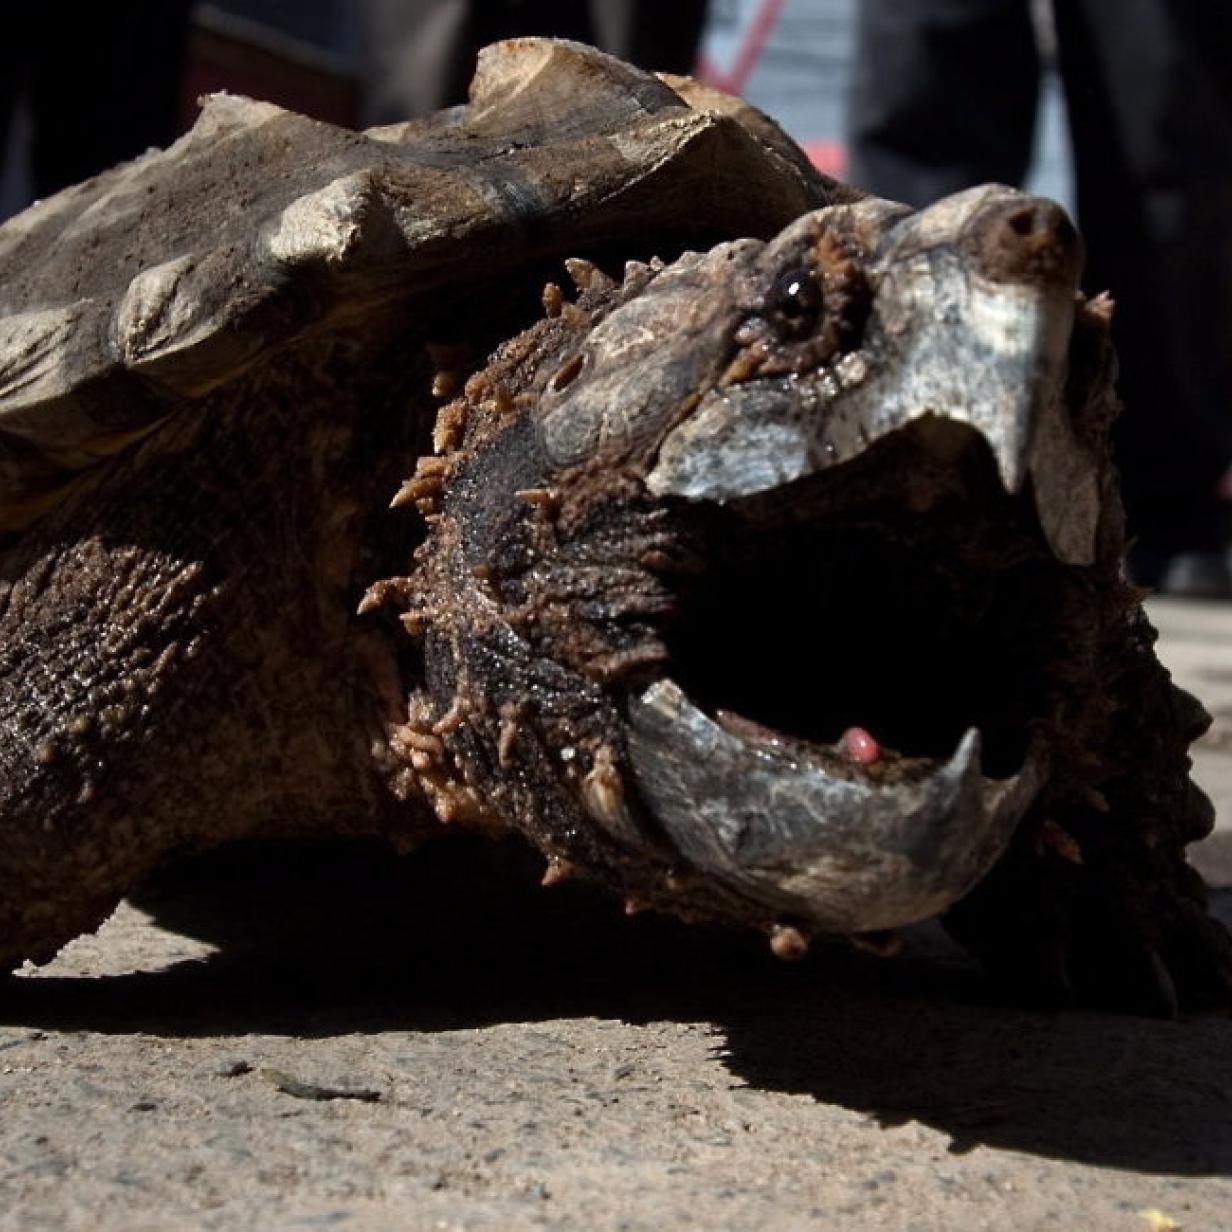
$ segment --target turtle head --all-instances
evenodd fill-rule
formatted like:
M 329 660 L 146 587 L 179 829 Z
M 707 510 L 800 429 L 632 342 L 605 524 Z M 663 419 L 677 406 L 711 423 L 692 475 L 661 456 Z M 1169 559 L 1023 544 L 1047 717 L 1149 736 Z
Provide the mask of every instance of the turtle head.
M 430 719 L 468 712 L 444 740 L 452 774 L 563 862 L 598 866 L 639 900 L 666 904 L 687 883 L 690 910 L 845 934 L 888 928 L 942 913 L 989 871 L 1046 782 L 1068 670 L 1060 612 L 1097 555 L 1103 426 L 1081 420 L 1092 399 L 1071 371 L 1078 313 L 1098 318 L 1076 295 L 1082 244 L 1058 206 L 1005 189 L 985 186 L 916 212 L 872 198 L 808 213 L 770 241 L 739 240 L 656 267 L 632 267 L 619 285 L 588 267 L 579 301 L 501 351 L 447 417 L 444 493 L 413 584 L 428 684 L 420 704 Z

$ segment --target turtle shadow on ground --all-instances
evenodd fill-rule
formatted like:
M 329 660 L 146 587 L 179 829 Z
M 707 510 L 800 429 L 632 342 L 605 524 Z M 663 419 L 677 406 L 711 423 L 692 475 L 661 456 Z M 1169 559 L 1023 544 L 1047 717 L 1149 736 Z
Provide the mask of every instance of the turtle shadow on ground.
M 791 967 L 771 960 L 763 945 L 650 917 L 624 918 L 617 905 L 579 886 L 538 889 L 538 861 L 518 846 L 460 841 L 399 861 L 377 846 L 260 847 L 216 853 L 170 871 L 138 899 L 164 926 L 220 945 L 208 958 L 117 976 L 12 978 L 0 993 L 0 1021 L 29 1027 L 179 1037 L 263 1033 L 319 1037 L 386 1030 L 435 1031 L 564 1018 L 607 1017 L 633 1022 L 692 1021 L 715 1024 L 723 1039 L 721 1060 L 738 1086 L 805 1096 L 868 1114 L 887 1127 L 916 1119 L 949 1134 L 956 1152 L 983 1145 L 1156 1174 L 1232 1174 L 1232 1016 L 1215 1013 L 1170 1022 L 1088 1013 L 1046 1013 L 999 1005 L 977 969 L 935 927 L 914 931 L 902 956 L 884 961 L 834 945 Z M 1232 909 L 1232 890 L 1224 890 L 1219 906 Z

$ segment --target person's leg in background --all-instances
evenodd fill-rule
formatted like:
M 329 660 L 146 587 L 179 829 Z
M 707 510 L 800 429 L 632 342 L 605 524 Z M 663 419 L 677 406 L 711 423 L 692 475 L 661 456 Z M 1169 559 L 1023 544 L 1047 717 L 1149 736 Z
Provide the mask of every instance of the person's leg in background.
M 1088 244 L 1087 288 L 1110 290 L 1116 303 L 1113 327 L 1122 365 L 1119 386 L 1126 409 L 1115 431 L 1130 532 L 1138 540 L 1130 556 L 1135 581 L 1167 590 L 1218 593 L 1232 589 L 1225 556 L 1232 524 L 1232 504 L 1218 490 L 1232 460 L 1232 68 L 1232 8 L 1202 0 L 1055 0 L 1059 49 L 1074 139 L 1079 218 Z
M 590 7 L 597 45 L 607 52 L 649 70 L 686 74 L 691 73 L 696 60 L 707 9 L 707 0 L 673 0 L 671 4 L 642 0 L 591 0 Z
M 41 197 L 88 178 L 120 162 L 136 157 L 152 146 L 165 147 L 176 138 L 180 86 L 186 50 L 191 0 L 117 0 L 109 4 L 73 5 L 46 4 L 31 10 L 29 33 L 22 51 L 27 65 L 27 87 L 33 126 L 31 164 L 34 192 Z
M 528 35 L 547 35 L 590 43 L 644 68 L 685 73 L 694 66 L 708 0 L 681 0 L 652 4 L 639 0 L 537 0 L 363 0 L 367 48 L 365 124 L 391 123 L 464 102 L 479 48 L 498 39 Z
M 881 196 L 919 206 L 986 180 L 1019 185 L 1026 174 L 1032 150 L 1040 71 L 1029 0 L 860 0 L 857 11 L 857 47 L 849 109 L 850 181 Z
M 363 0 L 366 45 L 364 122 L 369 125 L 393 123 L 464 102 L 479 50 L 490 41 L 525 35 L 549 35 L 593 43 L 594 32 L 584 0 Z
M 22 6 L 10 6 L 10 11 L 6 11 L 0 30 L 3 36 L 0 40 L 0 161 L 7 151 L 11 128 L 18 101 L 24 87 L 26 62 L 29 52 L 30 29 L 29 10 Z

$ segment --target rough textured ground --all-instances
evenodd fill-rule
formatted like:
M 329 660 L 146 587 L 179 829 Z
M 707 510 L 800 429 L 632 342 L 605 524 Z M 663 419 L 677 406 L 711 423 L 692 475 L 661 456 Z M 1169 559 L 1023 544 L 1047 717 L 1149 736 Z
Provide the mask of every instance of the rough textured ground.
M 400 863 L 366 850 L 254 851 L 181 870 L 46 967 L 0 987 L 0 1229 L 689 1229 L 1129 1229 L 1232 1229 L 1232 1015 L 1160 1022 L 1087 1014 L 1052 1015 L 1005 1007 L 936 929 L 919 929 L 902 958 L 881 960 L 836 949 L 786 968 L 754 946 L 644 918 L 632 919 L 574 889 L 536 889 L 537 867 L 511 848 L 492 851 L 482 876 L 473 875 L 475 851 L 446 848 Z M 1159 603 L 1165 661 L 1216 710 L 1217 724 L 1195 757 L 1199 775 L 1232 817 L 1232 608 Z M 1200 857 L 1225 918 L 1232 917 L 1232 830 L 1208 842 Z

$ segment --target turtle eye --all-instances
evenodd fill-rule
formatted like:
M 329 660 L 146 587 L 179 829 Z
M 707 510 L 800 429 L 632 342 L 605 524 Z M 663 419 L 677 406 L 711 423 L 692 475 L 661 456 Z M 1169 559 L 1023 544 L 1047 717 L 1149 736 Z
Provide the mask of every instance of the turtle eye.
M 784 338 L 799 339 L 810 333 L 824 306 L 822 290 L 812 270 L 807 267 L 800 267 L 780 274 L 770 293 L 768 304 L 770 320 Z

